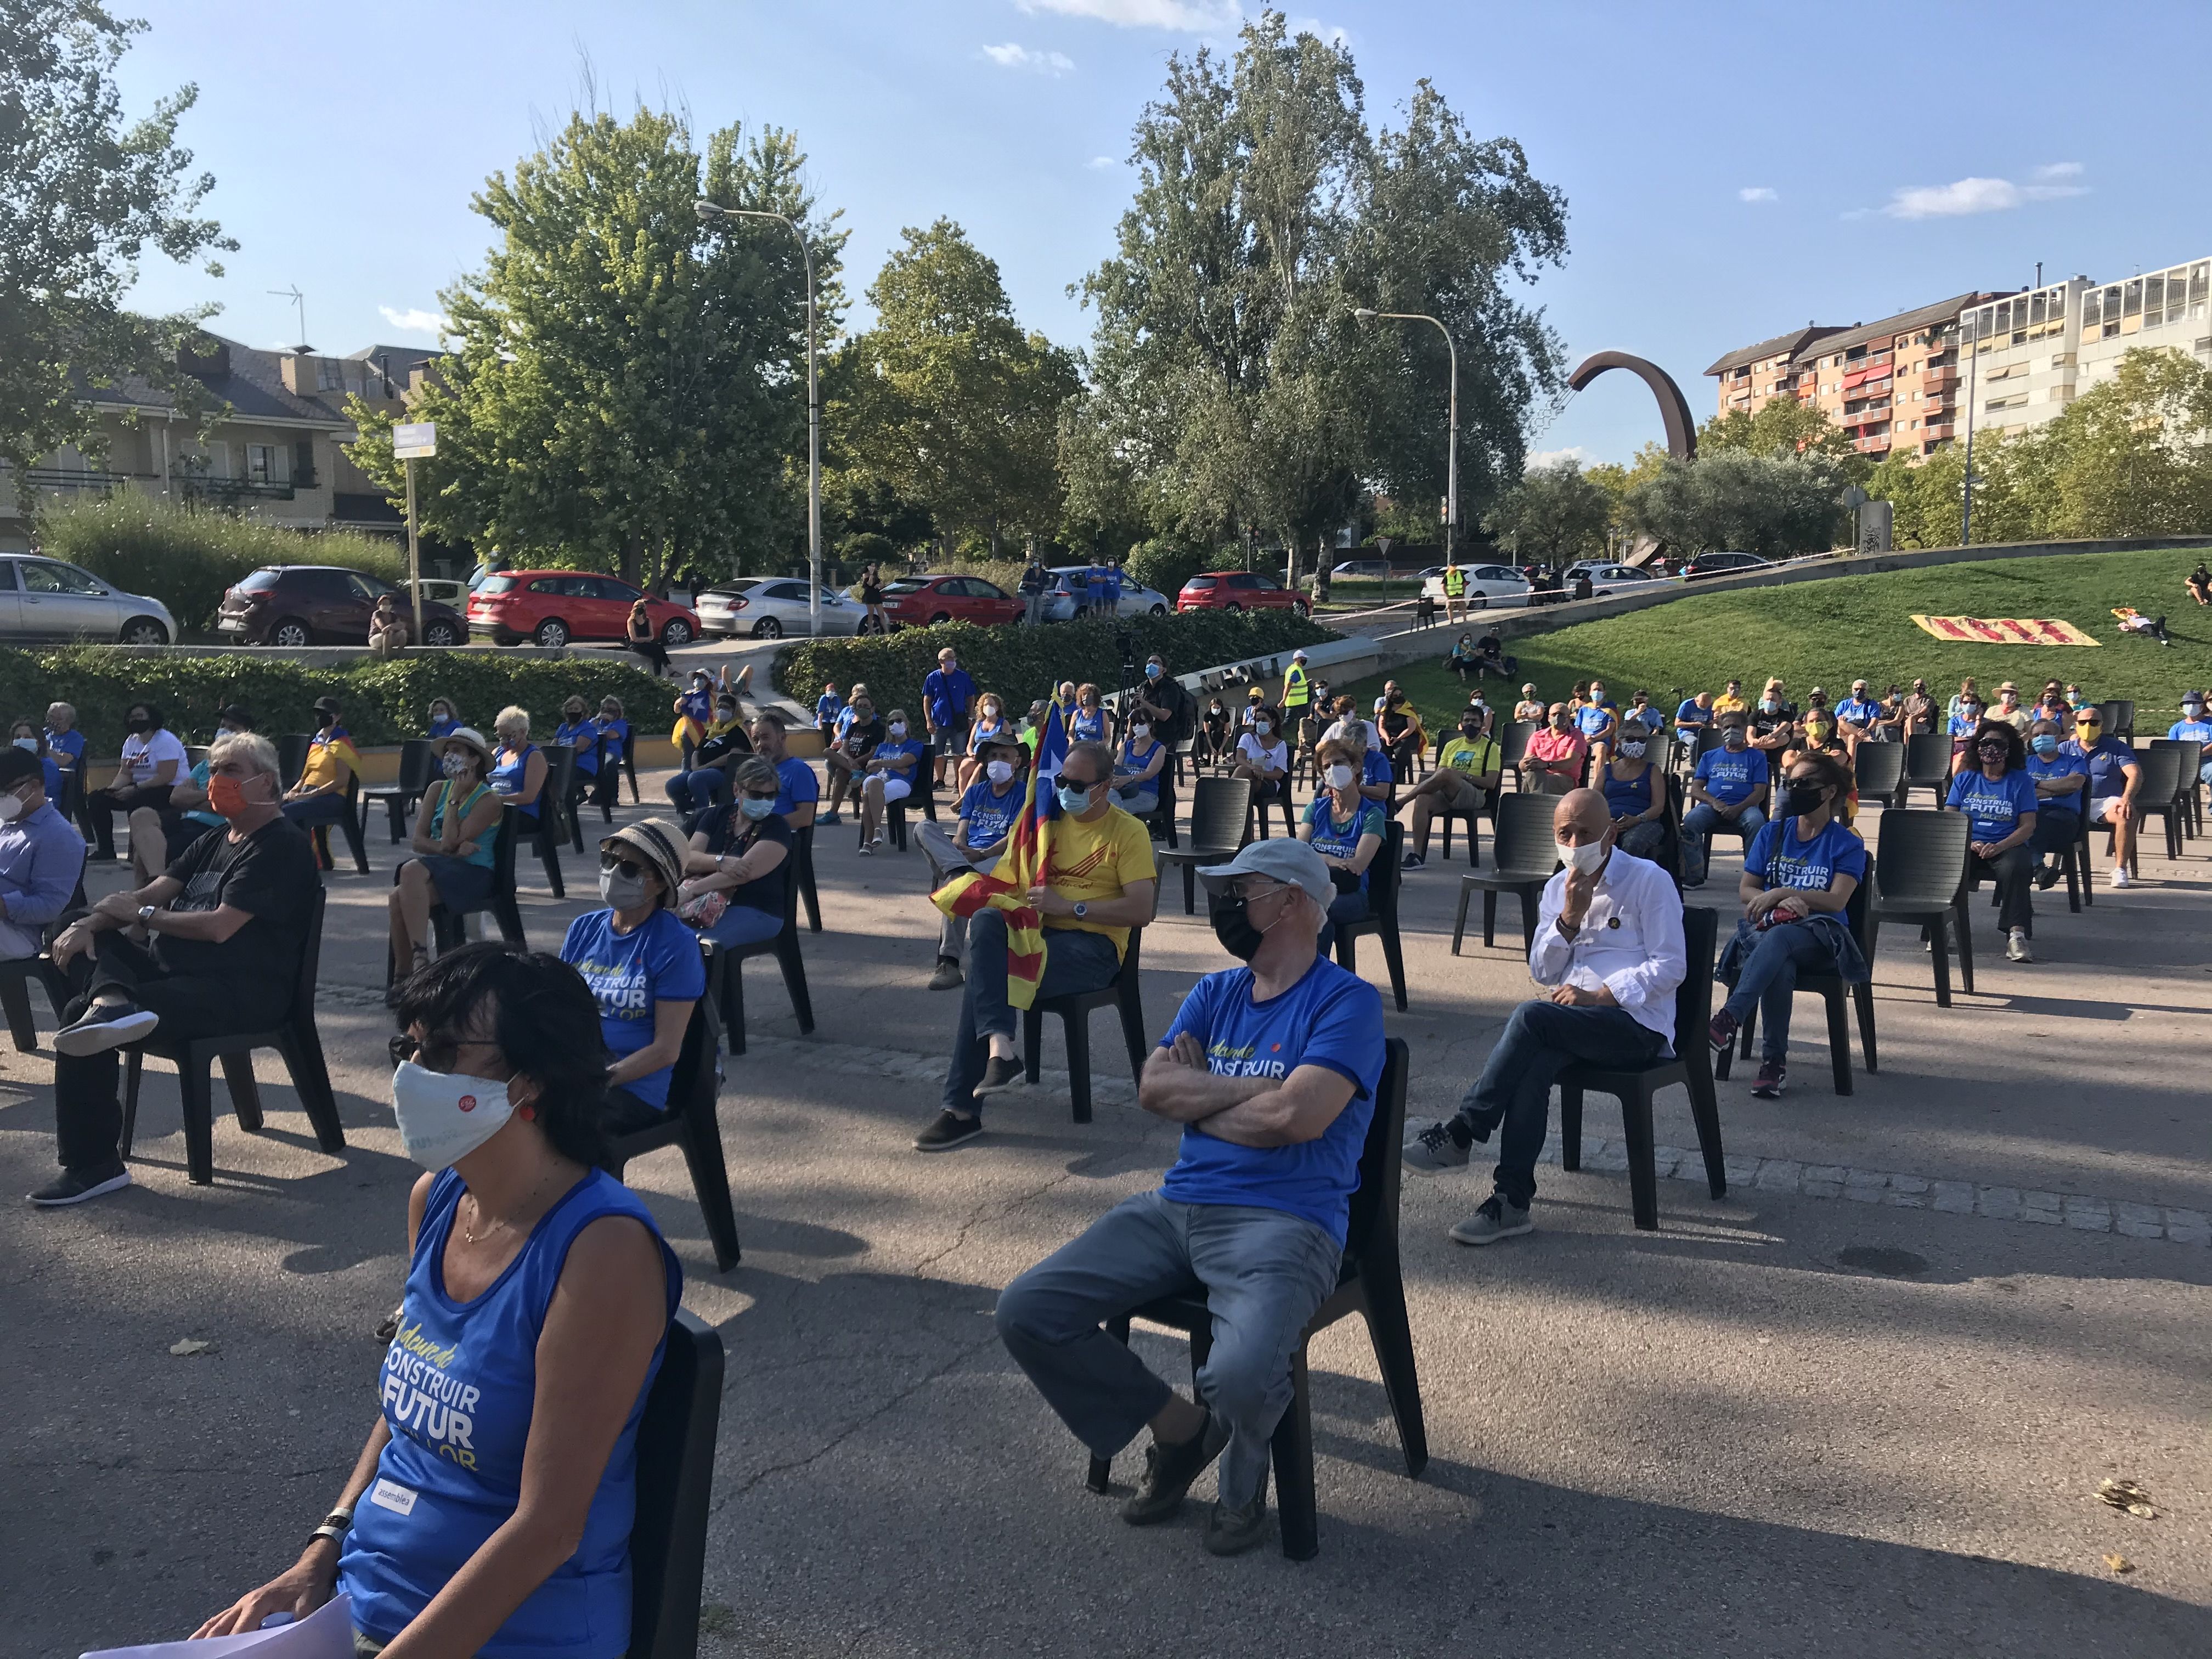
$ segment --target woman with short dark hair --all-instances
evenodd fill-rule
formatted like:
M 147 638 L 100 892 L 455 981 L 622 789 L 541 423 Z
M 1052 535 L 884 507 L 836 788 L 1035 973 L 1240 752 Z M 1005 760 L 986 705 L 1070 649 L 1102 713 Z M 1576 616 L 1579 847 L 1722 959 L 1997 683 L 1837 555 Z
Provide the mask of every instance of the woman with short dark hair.
M 1613 753 L 1599 775 L 1615 829 L 1615 845 L 1631 855 L 1649 860 L 1663 860 L 1669 835 L 1667 819 L 1668 793 L 1664 775 L 1652 763 L 1650 755 L 1650 730 L 1641 721 L 1631 717 L 1618 728 Z
M 1322 856 L 1337 890 L 1318 937 L 1318 950 L 1325 957 L 1332 951 L 1338 927 L 1370 916 L 1370 867 L 1385 842 L 1385 808 L 1362 794 L 1362 752 L 1354 743 L 1341 738 L 1323 738 L 1314 753 L 1320 787 L 1297 834 Z
M 2039 803 L 2035 780 L 2027 769 L 2021 732 L 2009 723 L 1992 719 L 1983 721 L 1969 740 L 1969 746 L 1951 783 L 1946 807 L 1966 813 L 1971 820 L 1968 866 L 1970 879 L 1989 878 L 1997 885 L 2000 910 L 1999 925 L 2008 934 L 2007 957 L 2015 963 L 2032 961 L 2033 857 L 2027 848 L 2037 828 Z
M 171 788 L 185 775 L 187 756 L 181 740 L 168 729 L 159 705 L 143 701 L 131 703 L 126 710 L 125 736 L 118 770 L 107 787 L 93 792 L 85 801 L 85 813 L 95 838 L 94 859 L 112 860 L 116 856 L 112 844 L 113 815 L 118 810 L 126 815 L 140 805 L 165 810 Z

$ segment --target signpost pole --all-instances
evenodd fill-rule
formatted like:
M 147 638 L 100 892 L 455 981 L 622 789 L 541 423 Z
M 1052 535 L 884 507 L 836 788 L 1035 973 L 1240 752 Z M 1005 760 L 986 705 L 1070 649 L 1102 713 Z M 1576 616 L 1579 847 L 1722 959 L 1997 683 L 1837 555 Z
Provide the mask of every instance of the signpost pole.
M 416 642 L 420 643 L 423 637 L 423 627 L 415 484 L 416 462 L 411 457 L 405 463 L 408 562 Z

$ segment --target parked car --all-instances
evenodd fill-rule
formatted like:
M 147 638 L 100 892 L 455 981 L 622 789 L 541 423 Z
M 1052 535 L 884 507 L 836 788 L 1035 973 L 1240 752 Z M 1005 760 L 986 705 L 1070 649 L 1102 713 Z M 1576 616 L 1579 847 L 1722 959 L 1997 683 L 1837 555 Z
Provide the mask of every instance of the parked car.
M 626 641 L 629 615 L 641 590 L 611 576 L 567 571 L 503 571 L 488 575 L 475 589 L 468 608 L 469 631 L 505 646 L 529 640 L 542 647 L 559 647 L 574 640 Z M 654 634 L 663 646 L 673 649 L 690 643 L 699 632 L 699 619 L 688 606 L 646 595 Z
M 1521 571 L 1506 565 L 1469 565 L 1461 567 L 1466 579 L 1464 602 L 1472 609 L 1526 607 L 1533 583 Z M 1442 569 L 1437 574 L 1423 581 L 1423 596 L 1441 605 L 1446 599 Z
M 295 647 L 313 645 L 366 645 L 370 617 L 378 599 L 388 593 L 411 624 L 413 601 L 405 590 L 382 579 L 341 567 L 301 565 L 263 567 L 227 591 L 219 610 L 216 630 L 227 639 L 239 642 Z M 422 644 L 444 647 L 460 646 L 468 639 L 469 624 L 454 608 L 425 599 L 422 607 Z
M 0 572 L 0 639 L 11 642 L 60 642 L 77 640 L 139 645 L 173 643 L 178 635 L 173 616 L 158 599 L 126 592 L 76 565 L 36 556 L 15 556 L 3 561 L 8 568 Z
M 432 578 L 421 578 L 414 585 L 419 591 L 426 605 L 435 603 L 459 610 L 465 609 L 469 591 L 465 582 L 455 580 Z
M 1050 622 L 1072 621 L 1080 603 L 1087 603 L 1087 566 L 1054 567 L 1048 573 L 1055 580 L 1046 594 L 1043 619 Z M 1138 583 L 1124 573 L 1116 615 L 1167 615 L 1170 605 L 1164 594 Z M 1079 600 L 1076 586 L 1082 585 L 1085 592 Z
M 1564 581 L 1570 586 L 1581 575 L 1587 574 L 1594 585 L 1603 586 L 1662 580 L 1662 573 L 1611 562 L 1585 560 L 1569 566 L 1564 574 Z
M 899 578 L 884 586 L 883 608 L 893 628 L 928 626 L 953 620 L 988 624 L 1017 623 L 1025 611 L 1024 601 L 982 578 L 949 574 Z M 875 632 L 874 619 L 862 617 L 859 632 Z
M 1447 567 L 1439 565 L 1423 568 L 1417 574 L 1417 580 L 1425 582 L 1431 579 L 1441 577 Z
M 1699 555 L 1683 568 L 1682 574 L 1686 579 L 1741 573 L 1755 569 L 1771 568 L 1773 562 L 1747 553 L 1735 551 L 1715 551 Z
M 703 591 L 697 598 L 698 624 L 704 634 L 724 636 L 744 635 L 757 638 L 806 637 L 810 629 L 809 585 L 805 580 L 783 578 L 744 578 Z M 825 585 L 818 590 L 821 630 L 823 636 L 854 635 L 865 614 L 861 605 Z
M 1330 574 L 1332 580 L 1386 580 L 1392 574 L 1388 559 L 1356 559 L 1344 562 L 1332 568 Z
M 1283 609 L 1305 616 L 1310 608 L 1305 596 L 1267 576 L 1243 571 L 1227 571 L 1196 574 L 1188 580 L 1177 595 L 1177 611 L 1214 610 L 1236 612 L 1249 610 Z

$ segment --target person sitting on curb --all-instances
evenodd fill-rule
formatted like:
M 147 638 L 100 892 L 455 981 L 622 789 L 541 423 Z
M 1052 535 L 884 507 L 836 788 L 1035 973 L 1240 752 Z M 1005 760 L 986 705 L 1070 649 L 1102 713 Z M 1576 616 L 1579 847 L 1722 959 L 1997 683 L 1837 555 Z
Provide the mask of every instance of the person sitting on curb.
M 1002 858 L 1027 796 L 1024 774 L 1030 758 L 1019 738 L 1007 734 L 989 740 L 979 754 L 984 773 L 957 803 L 956 830 L 949 836 L 935 821 L 926 820 L 915 827 L 915 836 L 931 866 L 931 890 L 943 886 L 952 875 L 969 870 L 991 871 Z M 965 917 L 941 915 L 936 965 L 927 986 L 932 990 L 954 988 L 963 983 L 969 926 Z
M 388 656 L 405 650 L 410 640 L 410 620 L 399 609 L 393 595 L 386 592 L 379 596 L 368 623 L 367 637 L 368 647 L 373 654 L 380 657 Z
M 2032 860 L 2036 860 L 2035 882 L 2039 890 L 2048 890 L 2063 872 L 2057 860 L 2081 835 L 2083 792 L 2088 783 L 2086 765 L 2063 754 L 2062 733 L 2057 721 L 2039 718 L 2030 729 L 2025 765 L 2036 789 L 2036 828 L 2027 847 Z
M 865 774 L 860 784 L 860 854 L 870 856 L 884 841 L 884 824 L 889 805 L 910 797 L 919 780 L 924 778 L 930 744 L 910 733 L 906 710 L 890 710 L 884 741 L 877 744 L 865 764 Z
M 2076 708 L 2075 739 L 2062 746 L 2061 756 L 2079 765 L 2088 779 L 2085 797 L 2087 822 L 2094 826 L 2106 826 L 2113 831 L 2112 863 L 2108 882 L 2113 890 L 2127 889 L 2133 882 L 2127 865 L 2133 855 L 2136 825 L 2135 800 L 2142 770 L 2133 747 L 2118 737 L 2104 734 L 2102 710 L 2095 703 L 2082 702 Z
M 1145 1474 L 1121 1518 L 1139 1527 L 1172 1519 L 1197 1477 L 1218 1457 L 1217 1498 L 1202 1539 L 1206 1551 L 1226 1557 L 1250 1549 L 1267 1535 L 1266 1489 L 1271 1437 L 1294 1395 L 1291 1361 L 1305 1327 L 1336 1286 L 1359 1164 L 1385 1063 L 1382 1001 L 1375 988 L 1328 960 L 1316 942 L 1334 890 L 1327 867 L 1309 846 L 1283 838 L 1250 842 L 1229 863 L 1201 868 L 1220 944 L 1247 965 L 1206 975 L 1188 996 L 1144 1069 L 1138 1094 L 1141 1109 L 1182 1127 L 1179 1158 L 1158 1189 L 1127 1199 L 1054 1254 L 1016 1278 L 1000 1296 L 994 1320 L 1002 1342 L 1052 1408 L 1095 1456 L 1110 1458 L 1149 1425 Z M 1175 1285 L 1201 1284 L 1212 1316 L 1212 1344 L 1187 1401 L 1102 1327 Z
M 1103 743 L 1079 742 L 1067 748 L 1057 778 L 1057 812 L 1042 832 L 1047 859 L 1042 878 L 1028 890 L 1025 902 L 1039 914 L 1044 956 L 1035 989 L 1036 1000 L 1103 988 L 1117 976 L 1131 931 L 1152 919 L 1157 893 L 1157 868 L 1150 838 L 1141 824 L 1113 805 L 1108 787 L 1112 757 Z M 992 1094 L 1022 1086 L 1025 1074 L 1016 1048 L 1017 1014 L 1009 1000 L 1008 923 L 1005 910 L 985 907 L 970 918 L 967 981 L 939 1113 L 913 1143 L 917 1152 L 941 1152 L 971 1142 L 981 1134 L 981 1101 Z
M 1560 799 L 1554 811 L 1554 835 L 1564 867 L 1544 888 L 1529 963 L 1531 976 L 1549 993 L 1517 1007 L 1455 1117 L 1410 1133 L 1402 1156 L 1407 1168 L 1422 1175 L 1468 1164 L 1472 1146 L 1504 1127 L 1493 1195 L 1449 1232 L 1455 1242 L 1479 1247 L 1530 1232 L 1535 1164 L 1546 1139 L 1551 1086 L 1560 1071 L 1577 1061 L 1623 1069 L 1638 1068 L 1673 1052 L 1675 993 L 1687 970 L 1680 896 L 1663 868 L 1617 849 L 1607 799 L 1596 790 L 1578 787 Z
M 1741 830 L 1747 848 L 1766 821 L 1763 807 L 1770 791 L 1767 758 L 1749 748 L 1744 716 L 1730 714 L 1719 718 L 1723 743 L 1699 757 L 1687 790 L 1692 802 L 1681 824 L 1684 887 L 1700 887 L 1707 878 L 1710 836 L 1725 825 Z
M 1967 865 L 1970 877 L 1992 879 L 1998 890 L 2001 928 L 2008 934 L 2007 957 L 2015 963 L 2031 962 L 2033 858 L 2027 849 L 2037 826 L 2039 793 L 2025 765 L 2024 748 L 2018 731 L 1991 718 L 1972 739 L 1976 766 L 1954 776 L 1947 802 L 1948 809 L 1966 813 L 1972 822 Z
M 1413 848 L 1401 860 L 1402 869 L 1419 869 L 1425 865 L 1433 818 L 1439 813 L 1473 813 L 1494 810 L 1503 781 L 1502 755 L 1496 742 L 1485 734 L 1481 718 L 1472 706 L 1462 714 L 1458 734 L 1446 741 L 1439 753 L 1436 769 L 1412 790 L 1402 804 L 1413 806 L 1411 826 Z
M 1842 822 L 1841 807 L 1850 781 L 1848 769 L 1832 756 L 1804 756 L 1790 766 L 1777 814 L 1759 832 L 1747 850 L 1738 891 L 1745 913 L 1717 964 L 1716 978 L 1735 977 L 1735 988 L 1711 1022 L 1707 1038 L 1717 1053 L 1724 1053 L 1754 1008 L 1761 1016 L 1762 1061 L 1751 1091 L 1756 1098 L 1778 1099 L 1785 1087 L 1788 1040 L 1799 972 L 1832 972 L 1848 984 L 1864 983 L 1870 971 L 1843 914 L 1869 866 L 1863 840 Z

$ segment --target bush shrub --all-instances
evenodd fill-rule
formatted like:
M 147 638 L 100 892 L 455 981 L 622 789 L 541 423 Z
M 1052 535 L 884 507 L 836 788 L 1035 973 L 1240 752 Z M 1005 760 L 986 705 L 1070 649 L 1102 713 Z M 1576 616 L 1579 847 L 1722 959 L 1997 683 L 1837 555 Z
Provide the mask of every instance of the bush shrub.
M 878 710 L 903 706 L 919 721 L 922 684 L 943 647 L 952 646 L 979 688 L 1000 693 L 1017 716 L 1062 679 L 1093 682 L 1109 693 L 1121 684 L 1117 634 L 1127 633 L 1139 667 L 1152 651 L 1160 651 L 1172 673 L 1188 673 L 1230 661 L 1291 649 L 1334 637 L 1325 629 L 1286 611 L 1231 614 L 1207 612 L 1069 623 L 1042 627 L 988 626 L 957 623 L 860 638 L 800 641 L 779 654 L 778 682 L 791 698 L 809 706 L 824 682 L 835 682 L 844 693 L 856 681 L 867 684 Z
M 562 701 L 577 694 L 592 704 L 612 694 L 642 734 L 665 733 L 676 688 L 617 659 L 596 653 L 562 659 L 506 657 L 486 652 L 416 652 L 391 659 L 366 659 L 338 667 L 320 667 L 242 652 L 210 657 L 125 653 L 102 647 L 76 647 L 47 653 L 0 649 L 0 719 L 40 718 L 52 701 L 73 704 L 92 753 L 110 757 L 119 752 L 127 708 L 142 700 L 160 705 L 168 725 L 191 742 L 210 739 L 218 708 L 234 701 L 251 710 L 262 733 L 311 732 L 317 728 L 312 704 L 325 694 L 339 699 L 349 730 L 361 744 L 390 744 L 425 734 L 428 702 L 441 695 L 453 702 L 465 721 L 488 736 L 497 710 L 510 704 L 531 710 L 534 734 L 550 738 Z
M 1137 544 L 1129 550 L 1124 568 L 1128 574 L 1142 584 L 1166 595 L 1171 603 L 1190 576 L 1211 570 L 1242 568 L 1242 550 L 1221 550 L 1191 546 L 1166 538 L 1156 538 Z
M 404 584 L 406 567 L 404 547 L 372 536 L 336 531 L 309 534 L 280 526 L 127 490 L 108 496 L 81 496 L 41 508 L 36 530 L 40 551 L 90 570 L 124 590 L 158 599 L 171 611 L 180 629 L 204 635 L 212 629 L 224 592 L 257 568 L 278 563 L 337 564 Z

